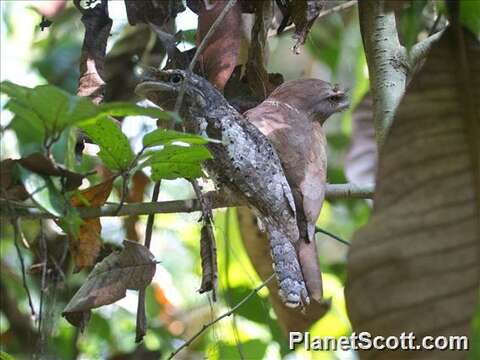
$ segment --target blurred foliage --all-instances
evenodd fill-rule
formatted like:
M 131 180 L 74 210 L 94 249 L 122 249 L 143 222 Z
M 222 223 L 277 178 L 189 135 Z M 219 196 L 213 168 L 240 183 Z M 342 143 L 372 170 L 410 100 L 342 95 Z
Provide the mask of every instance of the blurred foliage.
M 244 250 L 234 210 L 216 210 L 215 215 L 218 255 L 220 300 L 214 305 L 208 295 L 197 294 L 201 272 L 199 254 L 200 227 L 197 214 L 160 214 L 155 219 L 152 252 L 160 262 L 152 284 L 146 291 L 146 304 L 149 329 L 142 345 L 135 344 L 136 292 L 128 292 L 127 297 L 114 304 L 95 310 L 85 333 L 81 334 L 59 315 L 68 301 L 85 280 L 88 271 L 72 274 L 73 264 L 67 259 L 62 271 L 64 277 L 47 276 L 46 292 L 55 295 L 50 311 L 56 314 L 47 343 L 49 352 L 54 358 L 71 359 L 105 359 L 164 358 L 206 323 L 238 303 L 259 284 L 259 280 Z M 333 116 L 326 124 L 328 143 L 328 181 L 333 184 L 346 182 L 343 163 L 349 144 L 352 110 L 368 90 L 368 73 L 359 30 L 356 11 L 355 6 L 342 13 L 335 13 L 316 22 L 300 55 L 296 56 L 291 53 L 293 42 L 289 34 L 269 39 L 269 71 L 282 73 L 286 78 L 315 77 L 338 83 L 350 89 L 352 108 L 342 114 Z M 79 57 L 83 34 L 80 16 L 71 4 L 42 32 L 38 26 L 42 18 L 24 2 L 2 2 L 2 79 L 33 87 L 39 84 L 54 85 L 73 95 L 77 89 Z M 229 359 L 243 357 L 249 359 L 275 359 L 288 356 L 288 344 L 277 323 L 265 288 L 237 310 L 234 315 L 218 323 L 186 350 L 190 358 Z M 2 284 L 8 291 L 8 298 L 15 300 L 15 313 L 0 312 L 0 329 L 1 359 L 9 359 L 10 354 L 17 359 L 28 359 L 36 348 L 38 338 L 26 336 L 39 324 L 29 316 L 29 307 L 22 284 L 20 268 L 14 244 L 12 227 L 2 218 L 0 241 Z M 318 238 L 326 296 L 332 299 L 332 310 L 311 328 L 312 336 L 336 336 L 349 335 L 351 331 L 345 307 L 344 295 L 346 247 L 319 233 Z M 367 222 L 371 206 L 364 200 L 339 200 L 325 203 L 317 225 L 348 240 L 356 230 Z M 123 146 L 123 152 L 115 151 L 102 159 L 114 170 L 127 167 L 136 152 L 135 142 L 155 126 L 151 119 L 131 116 L 123 120 L 122 131 L 108 124 L 102 135 L 111 134 L 110 144 L 98 144 L 105 147 Z M 13 114 L 3 109 L 2 114 L 2 158 L 22 156 L 39 150 L 41 132 L 28 122 L 12 120 Z M 19 245 L 28 270 L 42 262 L 38 252 L 40 231 L 44 230 L 49 248 L 58 250 L 61 256 L 66 245 L 60 241 L 63 232 L 52 222 L 46 220 L 42 228 L 38 221 L 24 220 L 21 225 L 29 249 Z M 92 156 L 85 156 L 79 165 L 73 157 L 75 129 L 69 127 L 51 149 L 55 159 L 72 170 L 84 173 L 99 162 Z M 419 18 L 427 1 L 418 1 L 401 13 L 401 28 L 407 47 L 415 43 L 424 27 Z M 102 218 L 103 257 L 121 243 L 124 232 L 118 219 Z M 126 20 L 123 4 L 111 2 L 110 15 L 115 21 L 108 49 L 113 48 L 122 35 L 132 31 Z M 187 180 L 162 180 L 161 200 L 192 198 L 193 194 Z M 462 0 L 461 18 L 472 31 L 479 31 L 479 2 Z M 196 23 L 194 14 L 188 11 L 177 17 L 177 26 L 187 42 L 194 43 Z M 27 273 L 27 283 L 38 311 L 42 281 L 40 273 L 32 270 Z M 335 352 L 308 353 L 298 349 L 298 358 L 351 359 L 352 353 Z M 133 63 L 146 57 L 154 46 L 147 43 L 147 48 L 138 50 L 127 62 Z M 143 237 L 146 217 L 142 216 L 136 226 Z M 103 176 L 91 175 L 86 179 L 89 184 L 98 183 Z M 480 333 L 480 308 L 474 326 L 476 333 Z M 24 321 L 31 329 L 12 324 L 10 320 Z M 102 117 L 90 122 L 89 127 L 106 120 Z M 110 156 L 119 156 L 120 167 Z M 135 115 L 124 109 L 123 115 Z M 144 197 L 150 198 L 151 188 Z M 52 193 L 59 194 L 58 186 Z M 95 138 L 93 129 L 89 135 Z

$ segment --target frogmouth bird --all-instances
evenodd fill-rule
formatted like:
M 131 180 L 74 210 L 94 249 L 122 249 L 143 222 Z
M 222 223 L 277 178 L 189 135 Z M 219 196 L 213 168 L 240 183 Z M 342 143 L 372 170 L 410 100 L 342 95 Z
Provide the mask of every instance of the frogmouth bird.
M 302 307 L 310 302 L 309 295 L 299 260 L 301 254 L 300 235 L 294 198 L 276 150 L 256 126 L 230 106 L 221 93 L 216 90 L 208 81 L 194 74 L 188 74 L 182 70 L 153 71 L 136 88 L 137 93 L 147 98 L 166 110 L 172 110 L 182 86 L 185 91 L 184 100 L 180 110 L 187 131 L 221 140 L 221 143 L 211 143 L 207 145 L 213 156 L 213 160 L 206 161 L 204 165 L 210 176 L 219 184 L 238 198 L 244 199 L 257 214 L 264 224 L 270 244 L 275 271 L 279 284 L 279 294 L 285 304 L 290 307 Z
M 295 245 L 305 282 L 310 296 L 319 302 L 323 297 L 322 281 L 315 240 L 315 227 L 324 199 L 326 183 L 327 158 L 326 151 L 326 140 L 322 125 L 329 116 L 345 109 L 349 106 L 349 101 L 345 93 L 329 83 L 318 79 L 301 79 L 283 83 L 273 91 L 268 98 L 259 105 L 245 113 L 244 116 L 260 130 L 273 145 L 281 161 L 288 182 L 291 188 L 295 203 L 300 239 Z

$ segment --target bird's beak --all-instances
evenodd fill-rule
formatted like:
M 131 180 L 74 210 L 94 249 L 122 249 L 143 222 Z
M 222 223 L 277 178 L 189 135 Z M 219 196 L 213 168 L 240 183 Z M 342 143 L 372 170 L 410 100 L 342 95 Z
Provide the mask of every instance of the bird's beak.
M 174 85 L 169 82 L 154 78 L 147 77 L 147 78 L 136 86 L 135 91 L 136 94 L 151 101 L 165 110 L 173 110 L 174 105 L 178 90 Z
M 149 94 L 153 92 L 156 93 L 172 93 L 176 91 L 175 87 L 167 83 L 159 81 L 147 80 L 142 82 L 136 86 L 135 91 L 136 94 L 143 97 L 148 97 Z

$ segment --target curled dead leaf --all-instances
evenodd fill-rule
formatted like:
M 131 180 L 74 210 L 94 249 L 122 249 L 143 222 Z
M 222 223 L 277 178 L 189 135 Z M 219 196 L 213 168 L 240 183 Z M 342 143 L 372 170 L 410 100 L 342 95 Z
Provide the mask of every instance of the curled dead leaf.
M 280 34 L 286 26 L 293 22 L 295 26 L 295 32 L 294 36 L 296 42 L 293 48 L 295 53 L 299 53 L 299 46 L 304 44 L 308 34 L 316 19 L 319 15 L 324 5 L 325 0 L 287 0 L 286 5 L 284 2 L 277 0 L 277 3 L 284 16 L 284 18 L 278 30 Z
M 82 183 L 84 175 L 73 172 L 66 169 L 62 166 L 55 163 L 45 155 L 37 152 L 38 153 L 33 153 L 21 159 L 17 160 L 23 167 L 33 172 L 46 176 L 56 176 L 61 177 L 65 179 L 65 191 L 71 191 L 78 188 Z
M 223 20 L 220 26 L 210 38 L 207 45 L 200 56 L 200 61 L 206 78 L 218 89 L 222 91 L 235 68 L 240 51 L 241 41 L 241 7 L 239 3 L 236 3 Z M 205 2 L 200 2 L 199 11 L 199 18 L 196 43 L 199 45 L 228 2 L 221 0 L 216 0 L 207 7 Z
M 275 85 L 271 84 L 269 75 L 266 68 L 265 50 L 268 31 L 273 15 L 272 4 L 269 0 L 261 3 L 257 7 L 255 15 L 255 21 L 252 30 L 251 42 L 248 55 L 248 60 L 246 68 L 246 75 L 249 85 L 253 92 L 260 100 L 264 100 L 274 89 Z
M 158 26 L 161 26 L 175 18 L 177 14 L 183 12 L 185 8 L 182 0 L 164 0 L 160 1 L 154 0 L 144 0 L 140 1 L 136 0 L 125 0 L 125 4 L 128 20 L 130 25 L 135 25 L 138 23 L 152 23 Z
M 132 185 L 126 199 L 127 202 L 142 202 L 145 190 L 151 179 L 142 171 L 136 171 L 132 177 Z M 126 232 L 127 239 L 139 242 L 139 235 L 137 232 L 136 225 L 140 216 L 127 216 L 123 221 Z
M 81 225 L 77 236 L 74 234 L 69 234 L 70 250 L 75 266 L 75 272 L 83 268 L 93 265 L 100 251 L 101 245 L 101 223 L 99 218 L 93 218 L 91 219 L 85 219 Z M 114 177 L 104 182 L 86 189 L 82 191 L 78 194 L 73 196 L 71 200 L 72 206 L 77 207 L 100 207 L 105 203 L 112 190 Z
M 83 331 L 90 317 L 91 309 L 110 304 L 124 297 L 127 289 L 134 290 L 140 290 L 145 288 L 152 280 L 156 269 L 156 265 L 153 254 L 144 246 L 135 242 L 124 240 L 124 250 L 112 253 L 94 267 L 85 282 L 68 303 L 62 314 L 72 325 L 79 327 Z

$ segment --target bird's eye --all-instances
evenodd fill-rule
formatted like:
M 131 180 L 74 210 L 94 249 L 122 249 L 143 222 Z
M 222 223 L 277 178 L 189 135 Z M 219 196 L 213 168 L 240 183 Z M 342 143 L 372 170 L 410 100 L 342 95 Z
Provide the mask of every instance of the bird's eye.
M 176 84 L 180 83 L 183 79 L 183 77 L 179 74 L 173 74 L 170 78 L 170 82 Z

